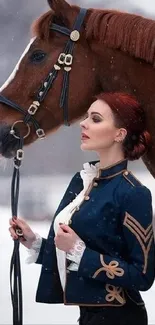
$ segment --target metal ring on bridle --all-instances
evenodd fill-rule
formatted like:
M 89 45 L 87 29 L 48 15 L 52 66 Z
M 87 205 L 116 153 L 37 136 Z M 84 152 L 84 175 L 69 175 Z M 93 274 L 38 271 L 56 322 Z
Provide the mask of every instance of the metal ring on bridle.
M 10 133 L 11 134 L 17 139 L 20 139 L 20 136 L 17 136 L 15 133 L 15 132 L 14 128 L 17 123 L 23 123 L 27 126 L 28 130 L 27 134 L 24 136 L 23 135 L 23 139 L 27 138 L 29 136 L 30 132 L 30 127 L 28 123 L 24 123 L 24 121 L 23 120 L 19 120 L 15 122 L 14 122 L 11 128 Z

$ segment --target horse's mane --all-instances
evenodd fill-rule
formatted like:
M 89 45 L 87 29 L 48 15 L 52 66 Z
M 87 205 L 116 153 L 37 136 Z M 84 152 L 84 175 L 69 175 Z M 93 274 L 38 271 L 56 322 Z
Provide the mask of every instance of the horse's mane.
M 104 44 L 112 48 L 119 49 L 124 52 L 126 52 L 135 57 L 140 58 L 154 65 L 155 65 L 155 20 L 147 19 L 137 15 L 111 10 L 98 10 L 90 9 L 90 13 L 86 28 L 87 34 L 87 39 L 94 39 L 99 40 L 100 44 Z
M 87 21 L 85 25 L 86 31 L 86 38 L 91 40 L 92 39 L 98 40 L 101 45 L 102 44 L 111 48 L 118 49 L 131 55 L 137 58 L 140 58 L 153 65 L 155 65 L 155 20 L 147 19 L 137 15 L 111 10 L 106 10 L 88 9 L 88 17 Z M 31 28 L 33 34 L 41 38 L 48 38 L 50 33 L 50 25 L 52 21 L 65 26 L 66 25 L 65 16 L 63 21 L 54 16 L 54 12 L 50 10 L 35 21 L 34 22 Z

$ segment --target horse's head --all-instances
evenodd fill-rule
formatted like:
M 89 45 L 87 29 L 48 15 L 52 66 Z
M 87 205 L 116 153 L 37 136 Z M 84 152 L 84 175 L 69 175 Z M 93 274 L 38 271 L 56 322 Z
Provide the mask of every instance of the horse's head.
M 0 89 L 0 151 L 4 156 L 8 157 L 13 155 L 17 145 L 17 139 L 9 132 L 12 126 L 12 133 L 20 130 L 22 136 L 28 135 L 25 139 L 25 144 L 31 143 L 37 139 L 35 128 L 41 128 L 46 134 L 55 130 L 64 123 L 64 119 L 68 118 L 69 122 L 76 121 L 88 107 L 94 94 L 98 87 L 96 77 L 96 63 L 95 58 L 91 55 L 88 44 L 85 39 L 85 23 L 86 13 L 79 14 L 80 8 L 75 6 L 71 6 L 63 0 L 49 0 L 50 10 L 33 23 L 32 28 L 33 37 L 16 66 L 13 72 L 9 78 Z M 29 118 L 27 115 L 24 123 L 20 123 L 24 118 L 24 112 L 30 111 Z M 70 32 L 79 28 L 79 34 L 76 30 L 70 36 Z M 39 126 L 34 125 L 36 120 Z M 35 116 L 31 114 L 35 112 Z

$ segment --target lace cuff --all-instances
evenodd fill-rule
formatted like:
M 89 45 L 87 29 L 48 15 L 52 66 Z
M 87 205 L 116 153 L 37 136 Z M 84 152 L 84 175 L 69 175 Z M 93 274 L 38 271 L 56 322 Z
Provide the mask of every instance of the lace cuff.
M 66 258 L 69 260 L 74 262 L 78 265 L 79 265 L 85 249 L 86 247 L 85 243 L 79 238 L 80 239 L 77 239 L 74 245 L 73 249 L 71 249 L 69 253 L 66 254 Z
M 29 255 L 27 258 L 25 262 L 27 263 L 25 264 L 29 264 L 34 263 L 36 262 L 39 255 L 40 250 L 42 243 L 42 238 L 39 234 L 35 233 L 36 237 L 35 242 L 34 240 L 30 249 L 27 249 L 27 251 Z

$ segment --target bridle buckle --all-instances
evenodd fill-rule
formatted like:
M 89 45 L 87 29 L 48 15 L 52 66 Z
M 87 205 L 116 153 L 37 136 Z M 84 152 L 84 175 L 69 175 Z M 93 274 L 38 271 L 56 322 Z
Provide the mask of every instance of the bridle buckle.
M 45 138 L 45 134 L 44 130 L 40 128 L 41 129 L 37 129 L 36 132 L 37 135 L 39 139 L 44 139 Z
M 73 60 L 73 56 L 71 54 L 67 54 L 65 58 L 64 64 L 68 66 L 72 65 Z
M 28 113 L 31 115 L 35 115 L 35 114 L 37 111 L 40 105 L 41 104 L 37 101 L 34 101 L 30 106 L 28 110 Z
M 24 157 L 24 150 L 22 149 L 18 149 L 17 152 L 16 156 L 19 161 L 22 161 Z
M 61 66 L 62 65 L 65 63 L 66 54 L 64 53 L 60 53 L 59 57 L 58 58 L 58 62 Z

